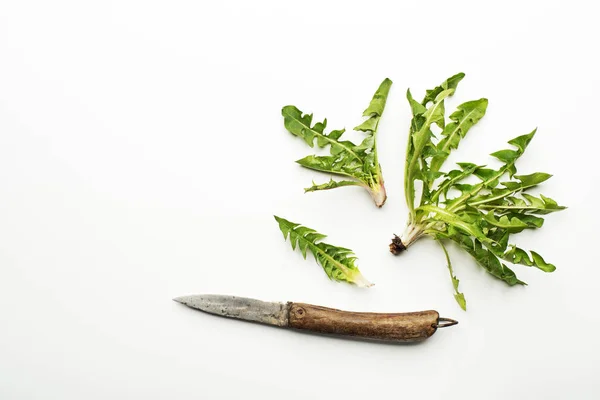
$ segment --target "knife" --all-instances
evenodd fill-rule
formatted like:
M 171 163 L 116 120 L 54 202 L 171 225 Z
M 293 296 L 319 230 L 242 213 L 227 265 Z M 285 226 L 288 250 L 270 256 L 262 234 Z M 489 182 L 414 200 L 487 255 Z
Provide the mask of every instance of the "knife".
M 430 337 L 440 328 L 448 327 L 459 323 L 453 319 L 439 317 L 439 312 L 432 310 L 415 312 L 395 313 L 352 312 L 303 303 L 291 302 L 284 303 L 278 302 L 267 302 L 255 299 L 228 295 L 204 294 L 178 297 L 173 300 L 189 307 L 215 315 L 297 330 L 301 330 L 321 334 L 359 339 L 392 342 L 415 342 L 422 341 Z

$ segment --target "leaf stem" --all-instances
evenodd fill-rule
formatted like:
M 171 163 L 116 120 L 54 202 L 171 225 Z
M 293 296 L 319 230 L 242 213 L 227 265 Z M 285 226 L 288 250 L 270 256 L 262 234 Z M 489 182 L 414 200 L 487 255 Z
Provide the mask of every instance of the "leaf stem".
M 401 238 L 403 244 L 407 248 L 419 239 L 424 233 L 422 227 L 415 225 L 411 223 L 407 227 Z
M 442 240 L 438 237 L 434 238 L 439 244 L 443 251 L 446 257 L 448 270 L 452 281 L 455 292 L 455 298 L 458 303 L 462 309 L 466 311 L 466 302 L 464 298 L 464 294 L 458 291 L 458 287 L 459 281 L 454 273 L 449 254 Z

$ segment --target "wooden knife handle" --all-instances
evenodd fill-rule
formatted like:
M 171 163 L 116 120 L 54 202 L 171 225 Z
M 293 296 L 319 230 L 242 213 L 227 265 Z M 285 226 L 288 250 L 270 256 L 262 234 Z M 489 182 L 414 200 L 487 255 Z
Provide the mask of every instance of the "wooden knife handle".
M 297 329 L 310 331 L 318 333 L 352 337 L 371 340 L 377 340 L 397 342 L 413 342 L 425 340 L 436 332 L 440 320 L 438 312 L 431 310 L 418 312 L 396 313 L 385 313 L 351 312 L 303 303 L 297 303 L 289 302 L 288 307 L 288 326 Z

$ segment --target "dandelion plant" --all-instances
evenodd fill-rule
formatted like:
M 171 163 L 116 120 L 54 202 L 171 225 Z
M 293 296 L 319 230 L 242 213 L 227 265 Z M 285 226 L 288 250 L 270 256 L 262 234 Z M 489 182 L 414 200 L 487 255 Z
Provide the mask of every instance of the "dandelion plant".
M 306 260 L 307 250 L 312 253 L 317 263 L 321 265 L 324 271 L 331 280 L 351 283 L 363 287 L 373 286 L 361 273 L 355 264 L 356 258 L 352 250 L 321 242 L 326 236 L 317 232 L 312 229 L 276 216 L 274 216 L 285 239 L 289 239 L 293 250 L 295 250 L 297 246 Z
M 555 266 L 545 261 L 540 254 L 533 251 L 528 252 L 511 243 L 511 236 L 528 229 L 541 229 L 544 219 L 539 216 L 565 209 L 550 197 L 530 195 L 527 191 L 550 178 L 550 174 L 539 172 L 526 175 L 517 175 L 516 162 L 522 156 L 536 131 L 515 138 L 507 142 L 514 148 L 501 150 L 491 154 L 503 164 L 497 169 L 471 163 L 458 163 L 458 168 L 445 172 L 441 170 L 451 151 L 458 148 L 460 142 L 474 125 L 485 115 L 488 103 L 487 99 L 469 101 L 458 106 L 446 121 L 444 100 L 453 95 L 464 74 L 460 73 L 451 77 L 434 89 L 428 91 L 421 102 L 416 101 L 408 90 L 407 96 L 412 113 L 406 156 L 405 173 L 405 194 L 409 212 L 408 224 L 402 237 L 394 236 L 389 248 L 392 253 L 397 254 L 409 247 L 420 238 L 428 236 L 436 240 L 442 248 L 446 258 L 457 301 L 462 308 L 466 309 L 465 296 L 458 290 L 459 281 L 455 275 L 445 246 L 447 242 L 453 242 L 472 256 L 478 264 L 493 276 L 511 286 L 524 284 L 504 262 L 534 267 L 546 272 L 554 272 Z M 441 131 L 437 139 L 431 130 L 435 124 Z
M 303 167 L 343 177 L 344 181 L 331 178 L 329 182 L 318 184 L 305 188 L 305 192 L 325 190 L 346 186 L 361 186 L 368 190 L 375 203 L 379 208 L 386 202 L 386 193 L 382 173 L 377 154 L 376 137 L 379 121 L 383 113 L 392 81 L 386 78 L 381 84 L 374 95 L 369 105 L 363 113 L 364 121 L 353 130 L 364 132 L 366 136 L 358 146 L 350 141 L 341 139 L 346 129 L 325 132 L 327 121 L 312 123 L 312 114 L 305 114 L 293 105 L 283 107 L 282 112 L 285 128 L 294 135 L 302 138 L 310 147 L 314 147 L 315 138 L 318 147 L 322 148 L 326 146 L 330 146 L 330 155 L 324 156 L 310 155 L 295 162 Z

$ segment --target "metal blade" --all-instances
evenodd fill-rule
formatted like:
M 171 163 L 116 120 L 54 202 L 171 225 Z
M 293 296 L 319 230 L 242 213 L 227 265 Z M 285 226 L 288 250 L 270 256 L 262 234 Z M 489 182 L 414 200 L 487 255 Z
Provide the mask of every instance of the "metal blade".
M 280 326 L 287 326 L 288 322 L 288 311 L 287 304 L 276 302 L 266 302 L 249 298 L 225 295 L 204 294 L 178 297 L 173 300 L 192 308 L 216 315 L 261 323 L 264 324 Z

